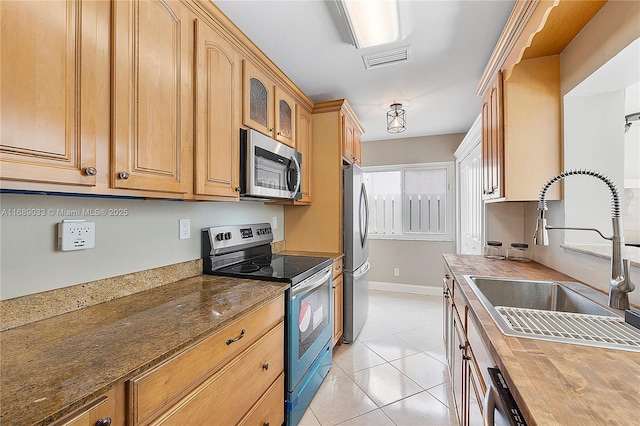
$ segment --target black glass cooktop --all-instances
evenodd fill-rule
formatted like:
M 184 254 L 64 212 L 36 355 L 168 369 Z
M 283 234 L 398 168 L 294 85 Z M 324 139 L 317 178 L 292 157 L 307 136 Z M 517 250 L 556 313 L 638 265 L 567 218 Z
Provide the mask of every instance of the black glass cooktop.
M 307 278 L 332 264 L 332 260 L 328 258 L 274 254 L 270 254 L 243 261 L 232 265 L 219 268 L 209 272 L 214 275 L 220 275 L 241 278 L 250 278 L 271 281 L 289 282 L 293 285 Z

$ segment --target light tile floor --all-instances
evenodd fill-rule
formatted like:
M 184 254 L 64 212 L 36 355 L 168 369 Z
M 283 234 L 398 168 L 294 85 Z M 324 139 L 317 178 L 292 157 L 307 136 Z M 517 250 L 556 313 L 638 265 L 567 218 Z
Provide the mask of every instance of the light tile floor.
M 440 426 L 457 425 L 442 338 L 442 297 L 371 290 L 370 295 L 369 315 L 363 329 L 355 342 L 336 347 L 334 351 L 333 366 L 300 422 L 300 426 L 357 425 L 375 426 L 394 425 L 431 425 Z

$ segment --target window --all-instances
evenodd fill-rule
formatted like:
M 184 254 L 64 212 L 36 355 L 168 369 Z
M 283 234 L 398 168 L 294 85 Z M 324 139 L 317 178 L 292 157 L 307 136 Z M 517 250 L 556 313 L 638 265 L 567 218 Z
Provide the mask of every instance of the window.
M 369 224 L 369 236 L 373 239 L 396 239 L 452 241 L 454 226 L 454 200 L 452 191 L 453 163 L 430 163 L 425 164 L 371 167 L 364 167 L 364 181 L 369 198 L 370 219 Z

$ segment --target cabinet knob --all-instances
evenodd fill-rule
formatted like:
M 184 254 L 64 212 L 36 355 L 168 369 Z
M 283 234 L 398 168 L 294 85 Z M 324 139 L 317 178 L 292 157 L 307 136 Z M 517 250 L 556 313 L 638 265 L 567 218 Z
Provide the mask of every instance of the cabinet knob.
M 85 175 L 90 176 L 95 176 L 97 173 L 97 169 L 94 167 L 88 167 L 84 169 L 84 171 Z
M 263 370 L 267 371 L 269 367 L 269 365 L 270 364 L 266 363 L 262 365 Z
M 263 422 L 263 426 L 270 426 L 270 423 L 268 422 Z
M 471 357 L 466 355 L 463 355 L 462 358 L 463 360 L 467 361 L 471 360 Z
M 129 178 L 129 174 L 126 172 L 119 172 L 118 174 L 118 178 L 123 180 L 127 180 Z
M 274 132 L 274 128 L 269 128 L 269 132 L 272 133 Z
M 279 136 L 282 136 L 282 132 L 277 132 L 278 137 Z
M 459 344 L 459 348 L 460 350 L 464 350 L 465 349 L 465 345 Z
M 241 189 L 238 185 L 236 188 L 235 186 L 235 191 L 238 192 L 242 191 L 241 190 Z
M 104 417 L 106 418 L 102 418 L 98 419 L 95 423 L 95 426 L 110 426 L 112 422 L 112 419 L 109 417 Z

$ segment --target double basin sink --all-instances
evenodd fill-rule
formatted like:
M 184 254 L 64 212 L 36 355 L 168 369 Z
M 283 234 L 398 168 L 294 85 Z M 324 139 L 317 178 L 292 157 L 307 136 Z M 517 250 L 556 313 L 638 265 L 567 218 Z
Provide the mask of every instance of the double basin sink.
M 598 347 L 640 352 L 640 331 L 625 323 L 620 313 L 609 309 L 571 289 L 583 286 L 578 283 L 566 283 L 551 281 L 526 280 L 472 276 L 468 275 L 464 277 L 469 286 L 489 313 L 503 334 L 511 336 L 585 345 Z

